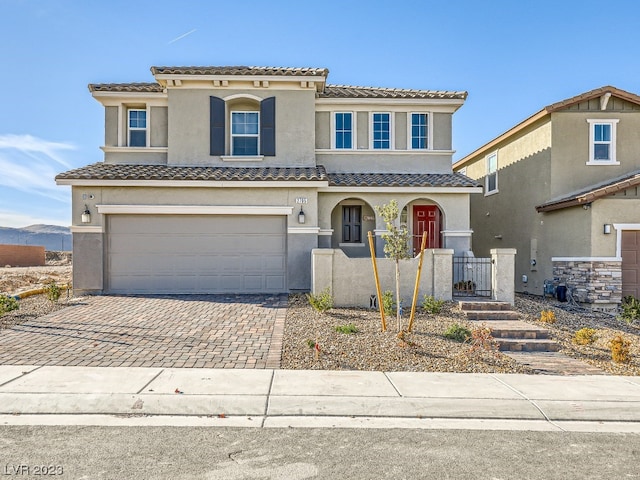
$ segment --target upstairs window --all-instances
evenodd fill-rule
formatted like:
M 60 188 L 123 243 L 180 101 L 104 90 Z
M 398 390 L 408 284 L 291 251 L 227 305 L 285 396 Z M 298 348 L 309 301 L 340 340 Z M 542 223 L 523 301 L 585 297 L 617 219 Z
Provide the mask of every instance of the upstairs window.
M 335 125 L 335 149 L 353 149 L 353 118 L 351 112 L 337 112 L 334 117 Z
M 128 146 L 133 147 L 146 147 L 147 127 L 147 114 L 146 110 L 134 109 L 130 109 L 128 112 Z
M 428 114 L 424 113 L 411 113 L 411 149 L 428 149 Z
M 362 241 L 361 206 L 343 206 L 343 220 L 342 224 L 343 228 L 342 235 L 342 243 L 361 243 Z
M 619 164 L 616 160 L 616 127 L 618 120 L 587 120 L 590 126 L 589 160 L 586 164 Z
M 373 149 L 391 149 L 391 136 L 390 113 L 373 113 L 372 117 Z
M 487 195 L 498 192 L 498 183 L 497 160 L 497 151 L 488 156 L 486 160 L 487 164 L 487 173 L 485 183 L 485 195 Z
M 231 154 L 235 156 L 257 156 L 259 151 L 259 112 L 240 112 L 236 111 L 231 113 L 232 127 L 231 131 L 232 149 Z

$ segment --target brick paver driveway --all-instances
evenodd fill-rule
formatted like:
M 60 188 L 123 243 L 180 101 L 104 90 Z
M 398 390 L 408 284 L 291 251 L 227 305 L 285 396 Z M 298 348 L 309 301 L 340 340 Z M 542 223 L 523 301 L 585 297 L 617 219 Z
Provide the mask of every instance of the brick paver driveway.
M 186 295 L 182 296 L 105 296 L 87 297 L 81 304 L 69 307 L 49 315 L 0 331 L 0 364 L 163 367 L 250 368 L 279 368 L 287 300 L 287 295 Z

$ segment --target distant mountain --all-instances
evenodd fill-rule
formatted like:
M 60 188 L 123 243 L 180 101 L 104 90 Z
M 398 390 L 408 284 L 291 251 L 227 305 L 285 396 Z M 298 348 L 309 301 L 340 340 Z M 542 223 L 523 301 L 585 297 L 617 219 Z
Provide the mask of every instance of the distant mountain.
M 23 245 L 44 246 L 47 251 L 72 251 L 72 237 L 69 228 L 53 225 L 32 225 L 26 227 L 20 228 L 0 227 L 0 244 L 12 244 Z

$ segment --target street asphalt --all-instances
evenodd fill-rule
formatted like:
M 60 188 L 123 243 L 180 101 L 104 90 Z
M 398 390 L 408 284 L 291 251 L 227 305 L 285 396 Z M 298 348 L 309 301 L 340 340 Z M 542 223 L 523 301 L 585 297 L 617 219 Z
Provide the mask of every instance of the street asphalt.
M 302 371 L 271 369 L 216 369 L 0 365 L 0 425 L 197 426 L 214 426 L 268 428 L 362 428 L 451 429 L 640 433 L 640 378 L 602 375 L 585 376 L 339 371 Z

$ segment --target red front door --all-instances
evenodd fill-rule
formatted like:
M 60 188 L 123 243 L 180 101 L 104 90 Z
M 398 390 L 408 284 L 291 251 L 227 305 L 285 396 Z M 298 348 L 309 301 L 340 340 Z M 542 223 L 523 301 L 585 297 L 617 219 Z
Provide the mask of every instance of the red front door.
M 439 208 L 434 205 L 413 205 L 413 245 L 414 255 L 420 252 L 423 231 L 427 231 L 427 241 L 426 248 L 441 248 L 441 214 Z

